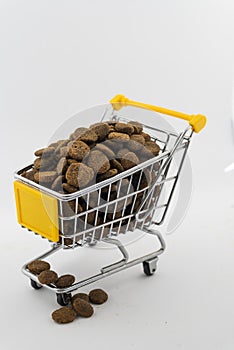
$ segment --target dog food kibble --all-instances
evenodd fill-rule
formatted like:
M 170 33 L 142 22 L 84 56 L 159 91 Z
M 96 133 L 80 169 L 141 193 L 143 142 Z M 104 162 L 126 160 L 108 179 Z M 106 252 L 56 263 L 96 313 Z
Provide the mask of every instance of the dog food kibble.
M 110 169 L 110 164 L 108 159 L 106 155 L 103 153 L 97 150 L 93 150 L 95 151 L 91 151 L 90 154 L 87 159 L 87 165 L 95 171 L 96 173 L 101 174 L 105 173 L 106 172 Z
M 77 315 L 88 318 L 89 317 L 91 317 L 93 315 L 94 311 L 93 307 L 91 306 L 89 302 L 85 301 L 85 300 L 80 298 L 76 298 L 73 302 L 73 307 L 77 314 Z
M 34 174 L 34 177 L 35 181 L 45 183 L 50 182 L 54 180 L 56 176 L 56 172 L 54 171 L 41 171 L 39 172 Z
M 119 122 L 115 124 L 115 129 L 116 131 L 125 133 L 130 135 L 134 132 L 134 128 L 131 124 L 121 123 Z
M 152 176 L 148 176 L 147 172 L 136 171 L 133 175 L 129 175 L 115 181 L 116 176 L 158 155 L 160 151 L 160 147 L 146 130 L 141 123 L 134 121 L 124 122 L 116 120 L 112 120 L 105 122 L 99 122 L 86 127 L 79 127 L 72 132 L 68 139 L 63 139 L 52 143 L 47 147 L 36 150 L 35 154 L 36 158 L 31 169 L 22 172 L 21 176 L 25 178 L 60 194 L 71 195 L 86 188 L 110 179 L 111 185 L 107 184 L 101 190 L 97 189 L 93 193 L 85 194 L 67 201 L 64 197 L 62 216 L 69 217 L 84 212 L 75 221 L 73 217 L 62 222 L 59 228 L 62 234 L 70 236 L 74 231 L 74 221 L 76 226 L 76 233 L 83 231 L 87 223 L 87 230 L 91 226 L 95 226 L 97 236 L 104 237 L 104 231 L 108 231 L 111 226 L 115 230 L 120 223 L 120 233 L 122 227 L 126 226 L 126 221 L 124 220 L 108 225 L 108 223 L 118 218 L 123 218 L 127 215 L 131 215 L 130 221 L 134 220 L 137 205 L 149 189 L 153 180 L 157 175 L 160 164 L 150 167 Z M 112 211 L 104 214 L 105 208 L 101 205 L 116 200 L 107 207 Z M 95 209 L 99 204 L 103 208 L 99 210 Z M 125 179 L 128 184 L 124 189 Z M 100 231 L 98 226 L 104 224 Z M 38 275 L 42 270 L 37 270 Z M 122 201 L 121 196 L 125 197 Z
M 68 169 L 66 173 L 66 177 L 67 183 L 77 188 L 79 187 L 80 188 L 84 187 L 93 179 L 94 173 L 92 169 L 86 165 L 82 163 L 72 163 L 68 168 Z
M 58 276 L 56 272 L 51 270 L 46 270 L 44 271 L 43 271 L 39 274 L 38 279 L 41 284 L 47 284 L 56 283 L 58 279 Z
M 48 262 L 41 260 L 35 260 L 33 261 L 27 265 L 28 270 L 33 273 L 35 274 L 39 274 L 43 271 L 51 269 L 50 268 L 50 264 Z
M 101 123 L 96 123 L 90 126 L 91 130 L 93 130 L 97 135 L 99 140 L 103 140 L 107 135 L 109 133 L 109 129 L 110 129 L 108 124 L 106 123 L 99 122 Z
M 89 302 L 89 296 L 85 293 L 78 293 L 72 296 L 72 305 L 74 301 L 78 298 L 85 300 L 87 302 Z
M 112 132 L 108 135 L 108 139 L 118 139 L 122 141 L 125 141 L 126 142 L 130 140 L 130 136 L 127 134 L 120 132 Z
M 139 164 L 139 160 L 137 156 L 133 152 L 129 152 L 121 159 L 121 163 L 122 165 L 125 170 L 129 169 L 138 164 Z
M 84 158 L 84 156 L 90 152 L 90 148 L 89 147 L 85 142 L 81 141 L 73 141 L 68 151 L 68 155 L 73 159 L 80 161 Z
M 56 286 L 59 288 L 66 288 L 71 286 L 75 281 L 75 277 L 73 275 L 67 274 L 65 275 L 63 275 L 58 278 L 56 282 Z
M 90 290 L 89 296 L 89 300 L 94 304 L 102 304 L 107 301 L 108 297 L 108 295 L 104 290 L 100 289 L 95 289 L 91 291 Z
M 66 307 L 62 307 L 59 309 L 54 311 L 51 316 L 54 321 L 60 324 L 70 323 L 70 322 L 74 321 L 77 315 L 75 311 L 70 307 L 64 306 Z
M 130 121 L 129 124 L 131 124 L 134 128 L 134 133 L 138 134 L 142 133 L 143 129 L 142 123 L 141 125 L 139 122 L 134 121 Z

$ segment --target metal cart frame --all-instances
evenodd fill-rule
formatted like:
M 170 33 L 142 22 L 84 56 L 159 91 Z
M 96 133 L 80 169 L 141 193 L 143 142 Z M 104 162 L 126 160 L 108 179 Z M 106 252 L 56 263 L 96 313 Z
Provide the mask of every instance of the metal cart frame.
M 116 246 L 122 255 L 120 260 L 102 268 L 99 273 L 76 283 L 69 287 L 61 289 L 52 284 L 42 286 L 56 293 L 59 305 L 67 305 L 71 298 L 71 292 L 84 286 L 132 266 L 143 263 L 144 273 L 149 276 L 154 274 L 157 268 L 158 257 L 165 251 L 165 241 L 157 228 L 164 222 L 184 161 L 194 131 L 198 132 L 205 126 L 206 118 L 201 115 L 192 116 L 158 107 L 144 104 L 130 100 L 121 95 L 117 95 L 111 102 L 111 116 L 112 120 L 127 121 L 121 115 L 119 111 L 123 106 L 134 106 L 181 118 L 189 121 L 190 125 L 182 133 L 178 134 L 144 125 L 144 129 L 150 133 L 155 141 L 160 144 L 161 154 L 142 163 L 111 178 L 95 184 L 71 194 L 60 194 L 33 182 L 21 176 L 24 171 L 31 169 L 32 165 L 15 172 L 15 186 L 18 220 L 21 225 L 53 242 L 50 250 L 27 263 L 22 267 L 22 271 L 30 280 L 33 288 L 38 289 L 42 287 L 36 275 L 30 272 L 27 267 L 30 262 L 37 259 L 43 259 L 62 249 L 72 249 L 81 247 L 87 244 L 91 246 L 100 241 Z M 127 250 L 118 238 L 119 234 L 123 234 L 138 229 L 155 237 L 160 245 L 158 249 L 146 255 L 130 261 Z M 46 224 L 42 228 L 37 218 L 37 208 L 44 211 L 42 217 L 48 216 L 45 220 Z M 86 212 L 78 213 L 78 206 L 81 200 L 86 203 Z M 33 210 L 28 202 L 31 197 L 35 204 L 35 211 L 28 217 L 27 210 Z M 117 198 L 111 199 L 111 191 L 114 184 L 117 189 Z M 171 173 L 174 156 L 179 154 L 179 160 Z M 141 187 L 142 180 L 147 176 L 151 179 L 146 186 Z M 170 189 L 166 191 L 166 196 L 161 203 L 162 192 L 169 183 Z M 156 210 L 162 212 L 158 219 L 154 221 L 154 214 Z M 68 205 L 73 201 L 74 212 L 67 211 Z M 94 223 L 89 226 L 89 217 L 91 213 L 95 218 Z M 133 189 L 132 184 L 137 174 L 138 186 Z M 98 223 L 98 213 L 103 212 L 103 221 Z M 106 119 L 110 110 L 108 108 L 104 114 L 102 120 Z M 102 192 L 106 191 L 106 201 L 102 200 Z M 141 202 L 135 211 L 134 207 L 137 200 Z M 126 211 L 130 200 L 131 210 Z M 36 222 L 31 223 L 34 214 Z M 52 230 L 49 234 L 46 229 Z

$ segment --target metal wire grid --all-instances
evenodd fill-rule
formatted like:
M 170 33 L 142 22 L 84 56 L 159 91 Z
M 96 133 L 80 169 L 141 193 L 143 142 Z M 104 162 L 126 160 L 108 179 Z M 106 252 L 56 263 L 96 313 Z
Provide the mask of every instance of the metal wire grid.
M 186 153 L 191 136 L 191 132 L 184 136 L 182 144 L 178 147 L 177 152 L 181 153 L 180 160 L 175 164 L 174 175 L 170 173 L 172 158 L 158 178 L 157 175 L 170 155 L 170 150 L 178 138 L 178 134 L 144 125 L 144 131 L 151 133 L 151 138 L 159 144 L 161 150 L 160 155 L 144 162 L 124 172 L 104 181 L 72 194 L 63 195 L 53 191 L 20 176 L 22 172 L 31 168 L 31 166 L 23 169 L 16 174 L 16 178 L 27 183 L 45 193 L 49 194 L 58 199 L 59 209 L 59 221 L 60 239 L 63 247 L 67 247 L 67 239 L 70 238 L 69 247 L 73 248 L 78 245 L 91 244 L 101 240 L 107 237 L 117 236 L 128 231 L 133 231 L 137 228 L 149 227 L 152 223 L 161 224 L 165 218 Z M 142 213 L 150 212 L 142 221 L 136 220 L 137 207 L 136 203 L 140 201 L 142 202 L 147 199 L 142 209 Z M 163 203 L 159 203 L 163 188 L 170 183 L 172 184 L 170 189 L 163 192 L 167 192 L 166 198 Z M 157 222 L 152 220 L 156 210 L 162 210 L 161 218 Z M 150 173 L 151 179 L 147 185 L 141 188 L 142 179 L 149 177 Z M 112 197 L 114 186 L 116 191 L 116 197 Z M 125 118 L 122 118 L 118 116 L 118 120 L 125 121 L 129 121 Z M 81 204 L 84 211 L 78 211 Z M 133 186 L 134 180 L 137 180 L 137 185 Z M 150 187 L 152 192 L 147 197 Z M 152 190 L 151 186 L 155 185 Z

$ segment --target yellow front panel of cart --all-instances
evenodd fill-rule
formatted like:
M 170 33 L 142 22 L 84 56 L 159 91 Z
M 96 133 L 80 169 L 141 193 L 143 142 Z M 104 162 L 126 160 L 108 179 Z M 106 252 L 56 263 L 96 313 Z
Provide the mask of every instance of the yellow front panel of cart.
M 58 217 L 58 203 L 57 199 L 50 196 L 46 194 L 42 193 L 38 190 L 18 181 L 14 181 L 14 186 L 16 202 L 16 206 L 18 219 L 19 224 L 29 229 L 54 242 L 56 242 L 59 240 Z

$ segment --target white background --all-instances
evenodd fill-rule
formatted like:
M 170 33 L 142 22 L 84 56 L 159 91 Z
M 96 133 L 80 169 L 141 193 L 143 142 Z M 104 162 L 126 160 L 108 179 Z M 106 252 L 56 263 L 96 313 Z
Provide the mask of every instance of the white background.
M 123 1 L 101 0 L 95 1 L 63 0 L 0 0 L 0 66 L 1 170 L 0 177 L 1 199 L 0 204 L 2 229 L 0 250 L 1 267 L 1 348 L 11 350 L 16 348 L 33 349 L 54 346 L 58 349 L 73 347 L 125 349 L 157 348 L 170 350 L 181 349 L 231 350 L 234 346 L 234 195 L 233 191 L 234 173 L 224 173 L 224 168 L 234 160 L 234 151 L 231 119 L 233 114 L 234 5 L 232 0 L 205 0 Z M 34 150 L 46 144 L 56 128 L 75 112 L 96 104 L 105 103 L 117 93 L 122 93 L 130 98 L 191 113 L 202 113 L 208 116 L 207 128 L 200 135 L 195 135 L 190 150 L 190 154 L 194 175 L 194 191 L 191 206 L 183 223 L 174 234 L 166 237 L 167 251 L 161 258 L 157 275 L 147 279 L 142 273 L 140 266 L 103 280 L 95 285 L 107 290 L 110 296 L 108 303 L 95 309 L 95 316 L 90 320 L 79 319 L 68 325 L 60 326 L 51 321 L 50 314 L 56 307 L 55 297 L 46 290 L 35 291 L 29 288 L 27 279 L 20 273 L 20 267 L 27 261 L 49 248 L 48 243 L 21 229 L 16 221 L 13 188 L 13 171 L 31 162 Z M 79 278 L 116 259 L 113 251 L 86 248 L 68 254 L 61 254 L 52 266 L 61 273 L 72 272 Z M 148 245 L 141 240 L 130 246 L 133 253 L 141 253 Z

